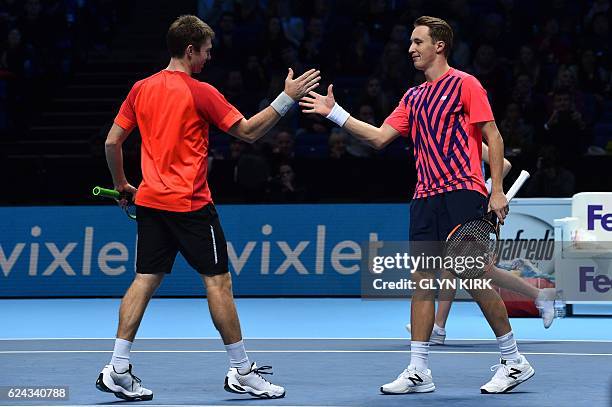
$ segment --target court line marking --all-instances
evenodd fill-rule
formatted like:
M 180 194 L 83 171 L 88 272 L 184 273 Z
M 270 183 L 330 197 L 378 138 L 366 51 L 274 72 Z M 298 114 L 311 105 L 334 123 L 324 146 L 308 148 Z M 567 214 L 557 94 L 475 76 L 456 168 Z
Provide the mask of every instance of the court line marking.
M 249 350 L 249 353 L 410 353 L 410 350 Z M 87 353 L 113 353 L 113 350 L 13 350 L 11 351 L 0 351 L 0 354 L 48 354 Z M 528 355 L 572 356 L 612 356 L 612 353 L 583 353 L 561 352 L 521 352 L 521 354 Z M 135 350 L 130 353 L 226 353 L 226 350 Z M 429 351 L 430 354 L 490 354 L 499 355 L 499 351 Z
M 245 405 L 229 405 L 221 404 L 211 405 L 189 404 L 146 404 L 145 402 L 144 406 L 151 407 L 220 407 L 218 406 L 227 407 L 245 407 Z M 52 405 L 33 405 L 39 407 L 100 407 L 100 404 L 96 405 L 71 405 L 56 404 Z M 275 407 L 347 407 L 345 406 L 313 405 L 275 405 Z M 15 407 L 15 405 L 0 405 L 0 407 Z M 119 400 L 117 403 L 118 404 L 122 403 Z M 249 399 L 245 399 L 246 401 L 251 400 Z
M 253 340 L 326 340 L 330 341 L 345 340 L 343 341 L 356 340 L 380 341 L 385 340 L 409 340 L 409 337 L 360 337 L 356 338 L 352 337 L 244 337 L 244 341 Z M 90 340 L 114 340 L 117 338 L 111 337 L 73 337 L 65 338 L 55 337 L 47 338 L 43 337 L 39 338 L 32 337 L 28 338 L 0 338 L 0 341 L 38 341 L 81 340 L 85 341 Z M 518 342 L 575 342 L 598 343 L 612 343 L 612 340 L 604 339 L 527 339 L 517 339 Z M 148 340 L 221 340 L 219 337 L 145 337 L 141 338 L 137 337 L 135 341 Z M 447 338 L 446 341 L 496 341 L 496 338 Z

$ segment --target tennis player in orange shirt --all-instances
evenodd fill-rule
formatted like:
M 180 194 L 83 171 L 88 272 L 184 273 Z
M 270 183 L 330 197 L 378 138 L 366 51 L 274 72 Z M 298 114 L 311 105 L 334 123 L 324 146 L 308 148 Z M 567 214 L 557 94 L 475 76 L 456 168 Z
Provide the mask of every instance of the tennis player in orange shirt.
M 102 370 L 96 382 L 97 388 L 126 400 L 151 400 L 153 395 L 131 371 L 130 350 L 147 305 L 166 274 L 171 272 L 176 255 L 180 252 L 201 277 L 206 287 L 208 303 L 212 319 L 224 342 L 230 363 L 224 386 L 227 391 L 265 398 L 284 398 L 285 388 L 267 382 L 261 375 L 268 373 L 269 366 L 259 367 L 249 360 L 243 343 L 240 325 L 233 298 L 231 277 L 228 271 L 228 258 L 225 238 L 211 196 L 207 181 L 208 132 L 211 125 L 240 139 L 252 143 L 267 133 L 296 102 L 318 86 L 320 80 L 319 71 L 312 69 L 295 78 L 290 67 L 283 92 L 267 107 L 247 120 L 215 87 L 190 77 L 194 73 L 199 73 L 210 58 L 214 31 L 196 16 L 186 15 L 176 19 L 167 32 L 167 44 L 171 59 L 167 68 L 135 84 L 120 109 L 105 143 L 107 161 L 116 191 L 130 193 L 136 204 L 138 231 L 136 275 L 121 303 L 118 328 L 112 359 Z M 142 140 L 141 154 L 142 182 L 137 189 L 127 181 L 123 167 L 122 144 L 135 127 L 139 128 Z

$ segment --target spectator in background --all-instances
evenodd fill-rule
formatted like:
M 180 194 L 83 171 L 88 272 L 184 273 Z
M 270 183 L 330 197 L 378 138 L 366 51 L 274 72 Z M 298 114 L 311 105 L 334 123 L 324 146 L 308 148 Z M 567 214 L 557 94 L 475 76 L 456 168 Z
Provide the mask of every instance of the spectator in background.
M 279 17 L 273 16 L 268 19 L 265 33 L 258 39 L 259 51 L 259 55 L 261 56 L 263 64 L 268 66 L 271 70 L 278 70 L 285 69 L 285 67 L 281 62 L 283 50 L 291 46 L 291 42 L 286 37 Z
M 387 0 L 363 0 L 357 4 L 356 10 L 359 14 L 358 18 L 366 24 L 367 29 L 373 40 L 383 43 L 387 38 L 390 27 L 396 18 L 388 7 Z
M 500 124 L 500 131 L 504 138 L 505 156 L 510 156 L 517 155 L 532 148 L 534 130 L 532 126 L 528 125 L 521 116 L 521 109 L 517 103 L 509 103 L 506 109 L 505 115 Z
M 467 41 L 462 37 L 461 32 L 461 28 L 456 21 L 449 22 L 452 28 L 454 33 L 453 44 L 453 50 L 450 56 L 452 63 L 452 65 L 461 70 L 467 70 L 471 60 L 471 48 Z
M 577 80 L 581 89 L 599 96 L 600 99 L 605 95 L 610 93 L 610 72 L 605 69 L 600 63 L 592 49 L 587 49 L 582 52 L 577 73 Z
M 238 159 L 235 169 L 235 183 L 238 189 L 241 201 L 245 203 L 256 203 L 265 201 L 267 186 L 270 175 L 270 168 L 263 154 L 261 141 L 247 146 L 243 151 Z
M 351 35 L 351 39 L 345 48 L 341 51 L 340 60 L 334 69 L 338 74 L 350 76 L 366 76 L 371 72 L 372 56 L 369 51 L 370 41 L 369 35 L 363 24 L 357 24 L 352 28 Z
M 223 87 L 223 93 L 228 101 L 235 105 L 241 110 L 245 109 L 244 96 L 244 90 L 242 74 L 239 70 L 235 69 L 227 71 L 225 83 Z
M 395 43 L 395 44 L 399 45 L 401 49 L 405 49 L 406 52 L 410 45 L 410 34 L 406 25 L 404 24 L 395 24 L 392 29 L 390 35 L 389 42 Z
M 248 116 L 250 116 L 258 112 L 258 104 L 257 95 L 252 92 L 247 92 L 245 88 L 242 72 L 238 69 L 233 69 L 228 71 L 224 88 L 224 94 L 228 100 Z
M 585 43 L 586 47 L 592 47 L 594 50 L 596 55 L 602 60 L 604 65 L 609 69 L 611 65 L 610 44 L 612 39 L 610 35 L 609 26 L 610 13 L 608 9 L 608 13 L 599 13 L 594 15 L 587 33 L 585 37 Z
M 506 75 L 493 47 L 489 45 L 482 45 L 477 49 L 470 73 L 478 77 L 484 88 L 487 90 L 488 96 L 494 110 L 498 112 L 506 100 L 507 89 L 506 82 Z
M 0 35 L 5 36 L 8 32 L 9 28 L 15 26 L 16 23 L 21 10 L 21 0 L 4 0 L 0 2 Z
M 319 67 L 326 62 L 324 56 L 324 28 L 322 18 L 313 17 L 308 22 L 306 35 L 301 45 L 300 53 L 303 61 L 309 66 L 313 65 Z
M 383 90 L 381 80 L 377 77 L 370 77 L 368 80 L 359 100 L 359 106 L 367 105 L 372 107 L 374 111 L 375 122 L 379 122 L 391 112 L 392 106 L 388 96 Z
M 23 35 L 25 42 L 30 44 L 38 49 L 42 51 L 45 47 L 50 46 L 50 41 L 53 37 L 54 30 L 50 29 L 49 23 L 48 19 L 44 16 L 41 2 L 38 0 L 26 0 L 24 8 L 24 13 L 18 21 L 18 25 Z
M 558 71 L 553 87 L 553 92 L 561 91 L 565 91 L 569 93 L 574 109 L 578 111 L 582 116 L 582 120 L 590 127 L 593 123 L 597 114 L 596 109 L 595 100 L 592 95 L 584 92 L 578 87 L 576 70 L 576 66 L 561 66 Z
M 539 62 L 536 58 L 533 49 L 527 45 L 520 46 L 519 54 L 514 64 L 513 74 L 514 78 L 518 78 L 521 75 L 527 75 L 530 79 L 532 86 L 537 87 L 538 82 L 540 75 L 541 67 Z
M 515 103 L 519 106 L 523 116 L 528 123 L 532 124 L 538 124 L 546 118 L 543 109 L 544 101 L 542 97 L 535 92 L 530 76 L 526 74 L 520 74 L 516 79 L 511 92 L 511 102 Z
M 392 93 L 393 99 L 398 99 L 401 95 L 398 90 L 404 88 L 406 84 L 406 79 L 413 69 L 408 58 L 408 52 L 395 42 L 388 42 L 385 47 L 377 71 L 377 75 L 381 80 L 384 89 Z
M 542 140 L 547 144 L 555 145 L 560 152 L 561 159 L 565 162 L 576 158 L 576 156 L 583 154 L 590 140 L 586 139 L 585 124 L 580 113 L 576 109 L 568 90 L 559 90 L 553 94 L 553 109 L 548 119 L 544 125 L 545 132 Z
M 243 153 L 247 148 L 248 144 L 241 140 L 236 138 L 230 138 L 229 153 L 228 159 L 236 162 L 239 160 Z
M 296 175 L 291 165 L 287 163 L 282 163 L 278 169 L 278 175 L 271 180 L 269 188 L 269 199 L 271 202 L 282 203 L 297 203 L 304 202 L 306 198 L 306 189 L 296 182 Z
M 280 18 L 284 33 L 289 42 L 295 47 L 299 48 L 305 34 L 304 12 L 303 14 L 299 9 L 301 4 L 287 0 L 267 1 L 267 16 L 277 16 Z
M 197 0 L 197 15 L 204 21 L 206 21 L 215 26 L 216 26 L 221 16 L 225 12 L 232 12 L 235 6 L 234 1 L 228 0 Z
M 480 36 L 478 39 L 480 43 L 489 45 L 498 51 L 499 55 L 510 56 L 505 53 L 511 52 L 512 48 L 509 43 L 508 45 L 503 37 L 504 19 L 499 13 L 493 12 L 488 14 L 487 14 L 480 25 L 481 29 Z
M 610 0 L 594 0 L 591 7 L 585 16 L 584 19 L 585 26 L 589 26 L 596 15 L 609 13 L 610 9 Z
M 17 77 L 22 77 L 24 74 L 26 63 L 31 66 L 31 62 L 29 59 L 25 46 L 22 41 L 22 37 L 20 31 L 17 29 L 12 29 L 8 34 L 6 42 L 2 50 L 0 60 L 0 68 L 7 70 Z
M 536 38 L 535 43 L 537 51 L 544 59 L 553 60 L 559 63 L 566 63 L 569 59 L 571 46 L 560 36 L 560 24 L 557 18 L 551 16 L 546 19 L 541 28 L 541 34 Z
M 331 133 L 328 143 L 329 151 L 329 158 L 336 160 L 340 159 L 344 159 L 348 158 L 347 145 L 347 136 L 344 131 L 338 128 L 334 128 Z
M 480 22 L 479 16 L 474 16 L 473 11 L 468 2 L 468 0 L 451 0 L 444 6 L 448 7 L 449 15 L 453 16 L 460 26 L 467 28 L 466 33 L 467 34 L 471 32 L 470 28 L 478 26 L 474 24 L 476 19 Z M 472 38 L 469 39 L 473 40 Z
M 273 176 L 278 170 L 281 164 L 282 163 L 292 163 L 295 157 L 295 153 L 294 149 L 295 141 L 293 133 L 290 130 L 284 129 L 274 135 L 272 150 L 268 160 L 273 171 Z
M 305 70 L 304 64 L 302 62 L 299 58 L 299 54 L 297 49 L 290 45 L 289 45 L 282 49 L 281 54 L 282 66 L 292 68 L 294 72 L 304 72 Z
M 351 156 L 364 158 L 373 156 L 376 152 L 373 148 L 355 137 L 348 137 L 346 141 L 347 147 L 347 151 Z M 361 120 L 374 126 L 377 121 L 373 107 L 367 104 L 363 104 L 358 107 L 357 119 Z
M 555 147 L 549 145 L 542 148 L 539 155 L 537 163 L 537 169 L 525 189 L 525 195 L 532 197 L 571 197 L 575 192 L 575 176 L 568 170 L 562 167 L 559 154 Z
M 237 36 L 235 32 L 235 15 L 229 12 L 224 12 L 221 16 L 218 25 L 217 33 L 215 37 L 213 50 L 215 59 L 218 61 L 217 64 L 223 66 L 236 67 L 240 65 L 242 55 L 242 47 L 240 39 Z
M 258 55 L 252 54 L 247 57 L 246 63 L 243 68 L 242 73 L 244 80 L 244 84 L 245 90 L 255 97 L 262 94 L 266 91 L 266 84 L 268 81 L 266 73 Z

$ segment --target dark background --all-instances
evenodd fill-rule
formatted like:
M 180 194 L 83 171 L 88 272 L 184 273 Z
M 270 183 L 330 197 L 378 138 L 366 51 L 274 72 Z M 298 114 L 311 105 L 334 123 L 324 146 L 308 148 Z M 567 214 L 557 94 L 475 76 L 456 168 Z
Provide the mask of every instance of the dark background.
M 3 183 L 0 204 L 12 205 L 100 203 L 89 196 L 92 185 L 112 186 L 104 157 L 104 140 L 119 106 L 134 82 L 167 66 L 165 34 L 170 23 L 180 14 L 197 14 L 216 31 L 211 61 L 198 78 L 214 85 L 248 117 L 268 105 L 281 90 L 289 65 L 298 74 L 314 66 L 323 72 L 322 93 L 333 82 L 337 101 L 356 117 L 379 126 L 407 89 L 424 81 L 423 75 L 413 68 L 407 52 L 414 19 L 424 14 L 445 18 L 455 29 L 455 42 L 450 62 L 453 67 L 475 74 L 487 90 L 513 168 L 507 186 L 522 168 L 533 173 L 521 196 L 567 197 L 578 191 L 612 191 L 612 112 L 610 98 L 610 1 L 434 0 L 305 1 L 65 0 L 0 0 L 0 168 Z M 302 115 L 296 107 L 265 138 L 250 146 L 216 130 L 211 131 L 211 189 L 216 203 L 311 202 L 405 202 L 411 197 L 416 177 L 410 144 L 402 138 L 379 152 L 360 144 L 324 118 Z M 136 130 L 125 144 L 125 165 L 131 184 L 139 183 L 139 138 Z

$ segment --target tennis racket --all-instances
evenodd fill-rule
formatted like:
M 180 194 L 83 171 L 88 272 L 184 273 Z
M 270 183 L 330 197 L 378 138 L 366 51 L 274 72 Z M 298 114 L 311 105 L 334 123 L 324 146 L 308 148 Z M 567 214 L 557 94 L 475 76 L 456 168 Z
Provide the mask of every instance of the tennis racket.
M 453 264 L 458 264 L 457 259 L 461 257 L 475 261 L 464 261 L 461 267 L 462 271 L 458 271 L 454 269 L 448 270 L 457 277 L 464 279 L 470 279 L 479 278 L 485 273 L 487 266 L 494 261 L 496 254 L 497 242 L 499 239 L 499 230 L 496 214 L 492 211 L 482 217 L 469 220 L 462 224 L 457 225 L 449 234 L 446 241 L 445 250 L 445 256 L 455 259 Z M 510 202 L 531 175 L 524 169 L 506 194 L 507 201 Z
M 117 201 L 124 199 L 128 202 L 128 205 L 123 208 L 127 216 L 131 219 L 136 220 L 135 206 L 133 204 L 131 195 L 128 193 L 122 193 L 113 189 L 108 189 L 97 186 L 92 189 L 92 195 L 96 196 L 114 199 Z

